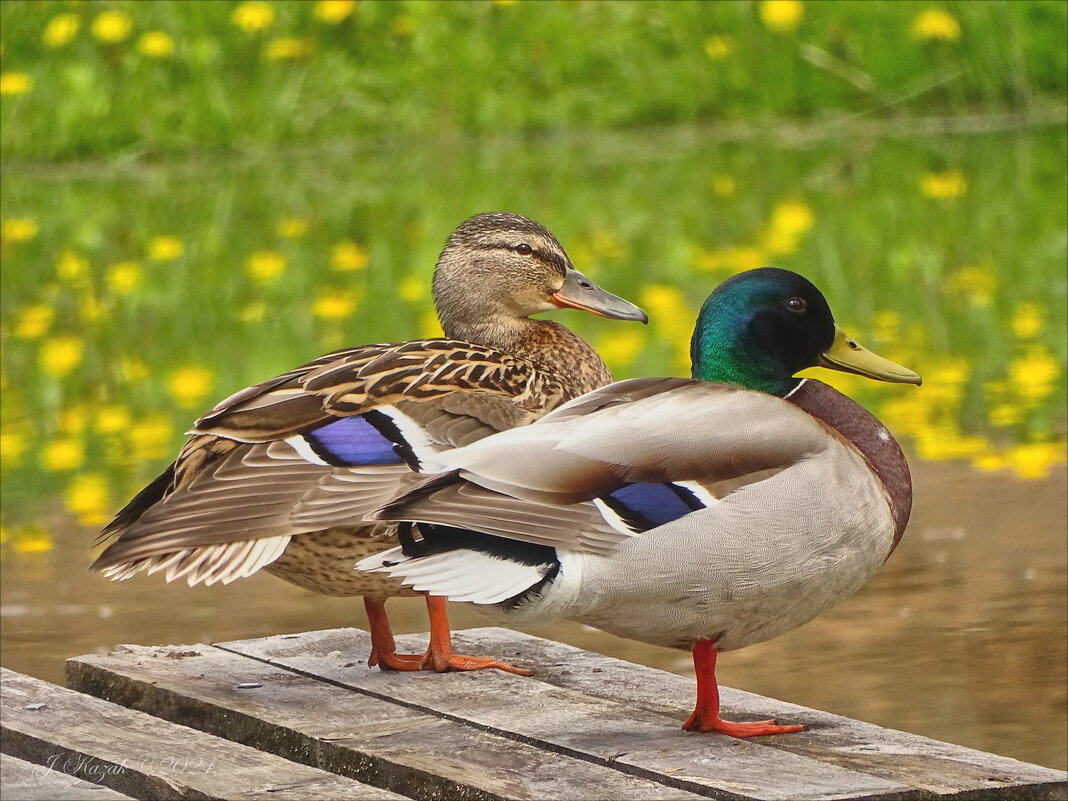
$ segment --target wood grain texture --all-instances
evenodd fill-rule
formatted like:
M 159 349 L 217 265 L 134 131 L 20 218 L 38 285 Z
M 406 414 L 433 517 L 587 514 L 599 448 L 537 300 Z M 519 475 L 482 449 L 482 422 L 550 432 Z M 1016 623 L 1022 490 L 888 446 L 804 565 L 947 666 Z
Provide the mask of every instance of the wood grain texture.
M 105 786 L 81 779 L 64 772 L 62 763 L 54 766 L 34 764 L 0 752 L 0 797 L 7 799 L 18 799 L 22 801 L 119 801 L 133 797 L 112 790 Z
M 89 780 L 137 798 L 170 799 L 231 799 L 245 801 L 298 797 L 325 799 L 399 799 L 403 797 L 323 770 L 291 762 L 273 755 L 1 668 L 2 746 L 4 753 L 41 765 L 57 764 L 69 776 Z

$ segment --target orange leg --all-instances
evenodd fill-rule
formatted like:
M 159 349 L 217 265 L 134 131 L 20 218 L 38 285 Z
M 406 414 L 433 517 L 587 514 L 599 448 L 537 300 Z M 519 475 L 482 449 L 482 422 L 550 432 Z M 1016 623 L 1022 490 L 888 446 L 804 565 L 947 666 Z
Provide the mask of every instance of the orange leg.
M 516 667 L 505 662 L 489 657 L 480 657 L 452 653 L 451 631 L 447 617 L 445 597 L 428 595 L 426 597 L 430 623 L 430 645 L 420 664 L 423 669 L 433 669 L 439 672 L 452 670 L 467 671 L 493 668 L 523 676 L 532 675 L 532 671 Z
M 717 652 L 714 640 L 700 640 L 694 645 L 693 654 L 697 680 L 697 701 L 694 711 L 683 725 L 684 730 L 704 732 L 717 732 L 738 738 L 789 733 L 802 731 L 804 727 L 800 725 L 777 725 L 772 720 L 753 722 L 734 722 L 722 720 L 719 715 L 720 707 L 718 685 L 715 675 Z
M 369 622 L 371 637 L 371 650 L 368 660 L 369 667 L 377 665 L 383 670 L 391 669 L 400 670 L 420 670 L 423 656 L 416 655 L 397 654 L 394 638 L 385 611 L 383 601 L 365 597 L 364 603 Z

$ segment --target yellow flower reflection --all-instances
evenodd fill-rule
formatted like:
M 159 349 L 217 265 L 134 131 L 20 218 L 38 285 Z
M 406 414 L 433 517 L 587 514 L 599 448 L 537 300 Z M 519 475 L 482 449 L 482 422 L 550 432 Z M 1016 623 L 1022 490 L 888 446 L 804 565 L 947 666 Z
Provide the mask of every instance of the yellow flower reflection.
M 365 250 L 352 240 L 346 240 L 339 243 L 332 248 L 330 259 L 333 269 L 340 271 L 354 271 L 363 269 L 368 264 L 368 256 Z
M 32 86 L 32 80 L 29 75 L 23 72 L 10 71 L 0 73 L 0 95 L 10 96 L 25 93 L 31 90 Z
M 39 526 L 22 528 L 9 537 L 15 551 L 25 554 L 36 553 L 43 553 L 49 551 L 53 548 L 53 542 L 47 531 Z
M 173 370 L 169 377 L 168 386 L 170 393 L 181 407 L 190 407 L 195 405 L 205 397 L 211 390 L 214 378 L 212 372 L 205 368 L 197 366 L 187 366 Z
M 267 2 L 244 2 L 235 8 L 231 18 L 234 24 L 247 33 L 254 33 L 264 30 L 272 25 L 274 20 L 274 10 Z
M 79 523 L 88 526 L 102 526 L 110 520 L 109 510 L 110 502 L 108 487 L 104 477 L 96 472 L 76 476 L 67 489 L 65 499 L 67 508 L 75 515 Z
M 39 364 L 42 371 L 54 377 L 61 377 L 66 375 L 81 362 L 83 353 L 83 341 L 75 337 L 67 336 L 51 338 L 45 341 L 42 346 L 39 355 Z
M 42 450 L 41 461 L 42 465 L 46 470 L 59 472 L 79 468 L 84 462 L 85 456 L 83 442 L 74 438 L 64 438 L 46 444 Z
M 789 33 L 797 28 L 803 15 L 803 3 L 798 0 L 764 0 L 760 5 L 760 16 L 763 23 L 770 30 L 781 33 Z
M 75 14 L 63 13 L 51 18 L 42 35 L 42 43 L 49 48 L 56 48 L 64 46 L 74 38 L 80 26 L 80 20 Z
M 22 431 L 7 428 L 0 432 L 0 467 L 5 469 L 17 466 L 21 463 L 23 454 L 28 446 L 26 437 Z
M 20 313 L 15 327 L 15 336 L 22 339 L 35 339 L 44 335 L 51 325 L 54 318 L 54 310 L 52 306 L 45 304 L 39 304 L 24 308 Z
M 961 31 L 959 23 L 955 17 L 946 11 L 939 9 L 929 9 L 920 13 L 915 19 L 912 26 L 912 36 L 917 39 L 926 40 L 952 41 L 958 39 Z
M 130 17 L 119 11 L 108 10 L 101 13 L 94 19 L 91 28 L 93 36 L 105 43 L 113 44 L 123 41 L 129 34 L 132 24 Z
M 1045 347 L 1036 344 L 1028 347 L 1024 354 L 1011 362 L 1009 368 L 1009 383 L 1016 388 L 1019 395 L 1025 402 L 1034 404 L 1046 397 L 1052 392 L 1054 383 L 1060 377 L 1060 368 L 1056 359 Z
M 172 426 L 166 418 L 160 415 L 156 415 L 134 424 L 130 431 L 130 441 L 132 457 L 137 461 L 153 461 L 164 457 L 167 453 L 167 448 L 172 432 Z
M 1043 324 L 1042 310 L 1036 303 L 1022 303 L 1015 309 L 1012 320 L 1012 325 L 1015 336 L 1019 339 L 1032 339 L 1041 331 Z

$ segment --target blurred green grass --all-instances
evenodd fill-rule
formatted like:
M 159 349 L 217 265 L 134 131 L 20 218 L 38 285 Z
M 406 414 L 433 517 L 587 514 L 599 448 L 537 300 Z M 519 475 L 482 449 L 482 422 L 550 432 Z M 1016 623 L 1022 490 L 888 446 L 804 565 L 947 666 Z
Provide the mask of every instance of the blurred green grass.
M 459 135 L 615 129 L 774 118 L 831 119 L 860 114 L 879 119 L 984 112 L 1036 113 L 1052 105 L 1063 109 L 1068 71 L 1065 37 L 1068 5 L 1058 0 L 1016 0 L 1012 2 L 709 2 L 606 2 L 578 0 L 535 2 L 291 2 L 251 3 L 178 1 L 83 3 L 7 0 L 0 4 L 3 72 L 26 79 L 24 90 L 14 78 L 0 108 L 0 154 L 17 162 L 166 156 L 184 152 L 241 151 L 268 152 L 278 147 L 396 136 L 439 138 Z

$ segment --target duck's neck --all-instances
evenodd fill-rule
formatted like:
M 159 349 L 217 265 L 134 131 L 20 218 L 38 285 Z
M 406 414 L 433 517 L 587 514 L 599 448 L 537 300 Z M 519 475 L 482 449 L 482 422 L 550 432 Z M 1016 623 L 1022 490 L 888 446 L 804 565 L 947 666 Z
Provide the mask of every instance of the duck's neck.
M 563 325 L 549 320 L 509 317 L 492 317 L 474 322 L 454 323 L 444 330 L 447 337 L 493 348 L 533 363 L 539 370 L 552 375 L 562 383 L 569 398 L 574 397 L 612 382 L 612 376 L 606 365 L 587 343 Z

